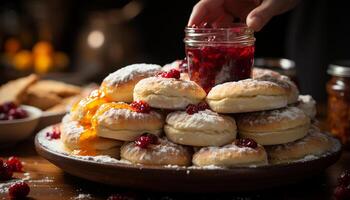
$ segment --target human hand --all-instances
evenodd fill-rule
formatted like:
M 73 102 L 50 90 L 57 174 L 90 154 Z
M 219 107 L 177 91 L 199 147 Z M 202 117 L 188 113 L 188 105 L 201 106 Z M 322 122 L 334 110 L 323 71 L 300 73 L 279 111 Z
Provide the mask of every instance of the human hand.
M 229 25 L 236 21 L 245 22 L 247 25 L 249 27 L 256 31 L 258 31 L 274 16 L 278 15 L 287 11 L 293 8 L 298 2 L 298 0 L 200 0 L 194 7 L 187 26 L 198 25 L 207 22 L 211 24 Z

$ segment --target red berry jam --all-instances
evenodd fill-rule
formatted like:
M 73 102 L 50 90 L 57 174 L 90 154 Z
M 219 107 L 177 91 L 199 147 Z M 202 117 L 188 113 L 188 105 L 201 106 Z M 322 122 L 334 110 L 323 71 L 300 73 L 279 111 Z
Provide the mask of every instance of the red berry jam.
M 4 163 L 1 159 L 0 161 L 0 180 L 7 180 L 11 179 L 13 174 L 12 167 L 11 167 L 6 163 Z
M 11 156 L 6 162 L 6 163 L 10 168 L 11 166 L 12 171 L 15 172 L 23 172 L 23 167 L 22 162 L 19 160 L 20 159 L 14 156 Z
M 144 101 L 135 101 L 130 104 L 130 105 L 133 109 L 135 111 L 141 113 L 149 113 L 151 110 L 151 106 L 150 108 L 149 104 Z
M 164 78 L 172 78 L 179 79 L 180 77 L 180 71 L 175 69 L 171 69 L 170 71 L 166 72 L 162 72 L 159 74 L 157 75 Z
M 188 73 L 191 80 L 194 81 L 203 87 L 203 89 L 209 92 L 211 88 L 218 84 L 226 82 L 235 81 L 246 79 L 251 77 L 251 69 L 253 64 L 255 47 L 254 46 L 255 39 L 254 36 L 254 31 L 243 24 L 234 24 L 230 27 L 210 24 L 206 23 L 202 23 L 198 26 L 186 27 L 185 31 L 186 35 L 184 41 L 186 45 L 186 53 L 188 64 Z
M 241 139 L 237 139 L 235 142 L 236 145 L 240 147 L 247 147 L 251 148 L 256 149 L 258 146 L 257 142 L 252 139 L 248 138 L 239 138 Z
M 254 56 L 254 46 L 235 47 L 229 46 L 206 46 L 202 47 L 187 47 L 186 50 L 188 62 L 188 72 L 191 80 L 195 81 L 200 85 L 208 92 L 209 92 L 211 88 L 218 84 L 231 81 L 236 81 L 249 78 L 251 77 L 251 69 L 253 64 Z
M 54 126 L 52 130 L 46 133 L 46 136 L 49 140 L 60 139 L 60 136 L 61 134 L 59 126 Z
M 28 117 L 28 113 L 23 109 L 19 107 L 15 104 L 11 102 L 6 102 L 8 103 L 1 104 L 0 107 L 0 120 L 5 120 L 22 119 Z
M 30 189 L 27 183 L 23 182 L 19 182 L 14 184 L 9 187 L 9 194 L 10 198 L 20 199 L 24 198 L 29 194 L 30 190 Z
M 149 145 L 154 144 L 159 144 L 158 139 L 158 137 L 152 134 L 144 134 L 140 136 L 135 140 L 136 147 L 137 145 L 138 147 L 146 149 Z
M 190 115 L 194 114 L 200 111 L 207 110 L 205 109 L 210 109 L 208 104 L 205 102 L 200 102 L 198 105 L 190 104 L 186 107 L 186 112 Z

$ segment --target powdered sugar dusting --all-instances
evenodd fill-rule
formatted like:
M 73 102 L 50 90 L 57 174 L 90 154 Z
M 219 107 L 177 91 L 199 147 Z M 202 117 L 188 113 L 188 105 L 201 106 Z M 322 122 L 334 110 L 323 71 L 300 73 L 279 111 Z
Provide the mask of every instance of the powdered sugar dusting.
M 285 108 L 274 110 L 258 112 L 246 114 L 241 117 L 240 120 L 243 123 L 249 123 L 249 125 L 261 124 L 265 124 L 282 121 L 283 120 L 295 120 L 299 118 L 303 118 L 306 117 L 302 110 L 296 107 L 289 107 Z
M 140 64 L 133 64 L 120 69 L 110 74 L 105 78 L 103 82 L 107 84 L 109 86 L 117 85 L 133 79 L 136 76 L 149 77 L 154 75 L 160 71 L 161 70 L 161 66 L 153 64 L 147 64 L 144 63 Z
M 208 131 L 225 130 L 230 131 L 234 131 L 236 128 L 235 122 L 233 118 L 227 116 L 221 115 L 208 109 L 189 115 L 187 112 L 182 111 L 178 111 L 168 114 L 166 121 L 167 123 L 168 124 L 175 128 L 184 129 L 194 129 L 199 130 L 204 129 Z

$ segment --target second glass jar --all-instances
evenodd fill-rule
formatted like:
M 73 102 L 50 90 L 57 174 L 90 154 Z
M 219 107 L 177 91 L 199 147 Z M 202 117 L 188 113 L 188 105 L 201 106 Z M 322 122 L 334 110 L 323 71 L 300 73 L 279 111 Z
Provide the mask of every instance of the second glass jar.
M 188 72 L 190 79 L 196 82 L 204 88 L 208 93 L 213 86 L 226 82 L 242 80 L 251 77 L 251 70 L 253 65 L 255 48 L 254 44 L 255 40 L 254 35 L 254 31 L 242 24 L 237 24 L 229 28 L 193 28 L 187 27 L 185 30 L 186 35 L 184 39 L 188 64 Z

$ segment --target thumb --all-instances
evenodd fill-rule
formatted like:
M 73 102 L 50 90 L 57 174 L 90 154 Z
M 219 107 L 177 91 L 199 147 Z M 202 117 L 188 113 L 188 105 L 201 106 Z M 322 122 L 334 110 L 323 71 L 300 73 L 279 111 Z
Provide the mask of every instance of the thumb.
M 266 0 L 262 2 L 263 3 L 251 11 L 248 15 L 246 19 L 247 26 L 251 28 L 256 31 L 260 31 L 261 30 L 263 26 L 265 26 L 268 21 L 275 15 L 277 7 L 271 2 L 274 2 L 270 0 Z

